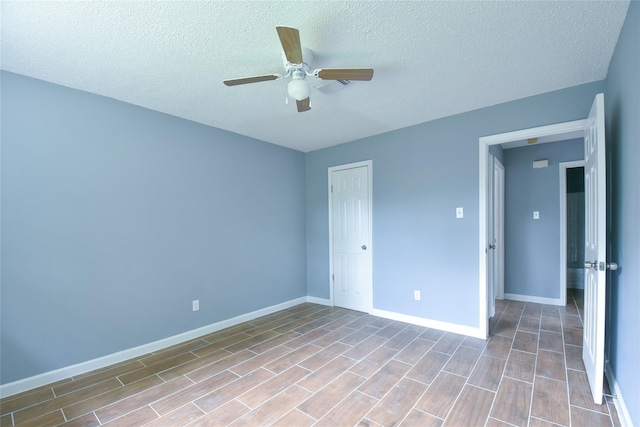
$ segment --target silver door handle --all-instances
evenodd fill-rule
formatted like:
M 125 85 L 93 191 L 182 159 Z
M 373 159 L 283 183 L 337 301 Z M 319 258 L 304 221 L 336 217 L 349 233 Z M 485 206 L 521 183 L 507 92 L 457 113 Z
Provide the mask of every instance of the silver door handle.
M 361 248 L 362 250 L 366 250 L 367 248 L 367 246 L 366 245 L 362 245 Z
M 592 262 L 588 262 L 588 261 L 584 263 L 584 268 L 588 268 L 586 269 L 593 268 L 597 268 L 598 264 L 597 261 Z
M 606 268 L 613 271 L 618 270 L 618 266 L 617 263 L 611 262 L 613 263 L 608 263 L 606 264 Z

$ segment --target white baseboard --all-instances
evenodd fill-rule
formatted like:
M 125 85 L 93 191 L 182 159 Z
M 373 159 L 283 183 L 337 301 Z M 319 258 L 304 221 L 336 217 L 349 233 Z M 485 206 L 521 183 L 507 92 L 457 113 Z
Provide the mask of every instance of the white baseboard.
M 616 397 L 612 399 L 618 412 L 618 416 L 623 427 L 633 427 L 632 421 L 626 405 L 623 399 L 619 386 L 608 362 L 605 365 L 605 374 L 612 392 Z
M 317 297 L 308 296 L 307 298 L 307 302 L 308 302 L 321 305 L 329 306 L 333 306 L 333 305 L 330 299 L 319 298 Z
M 232 326 L 309 301 L 321 304 L 322 302 L 310 301 L 308 297 L 301 297 L 296 299 L 258 310 L 192 330 L 163 339 L 101 357 L 37 375 L 6 384 L 0 385 L 0 397 L 3 398 L 64 379 L 98 369 L 168 347 Z
M 483 339 L 487 339 L 481 332 L 479 328 L 456 324 L 429 319 L 383 310 L 373 308 L 369 314 L 376 316 L 421 326 L 469 336 Z
M 372 308 L 369 314 L 387 319 L 399 321 L 416 325 L 469 336 L 485 339 L 487 338 L 483 335 L 482 335 L 479 328 L 472 327 L 456 324 L 428 319 L 374 308 Z M 308 302 L 322 305 L 333 306 L 331 299 L 326 299 L 308 296 L 307 299 Z
M 563 306 L 562 302 L 560 298 L 552 298 L 523 295 L 517 294 L 505 293 L 503 298 L 516 301 L 537 303 L 549 305 Z

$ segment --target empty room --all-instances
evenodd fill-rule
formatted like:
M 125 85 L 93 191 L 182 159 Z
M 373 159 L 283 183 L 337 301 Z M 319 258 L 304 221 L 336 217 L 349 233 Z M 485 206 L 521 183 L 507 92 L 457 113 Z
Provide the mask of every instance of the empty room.
M 0 426 L 631 426 L 640 424 L 640 216 L 640 2 L 636 1 L 279 1 L 90 2 L 1 1 L 0 7 Z

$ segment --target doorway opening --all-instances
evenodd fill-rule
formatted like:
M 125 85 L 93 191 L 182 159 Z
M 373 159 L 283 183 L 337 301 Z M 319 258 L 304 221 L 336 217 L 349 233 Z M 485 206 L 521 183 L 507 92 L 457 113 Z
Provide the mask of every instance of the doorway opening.
M 491 186 L 491 178 L 492 168 L 490 164 L 489 147 L 493 145 L 499 145 L 513 143 L 526 143 L 531 139 L 536 139 L 541 142 L 554 142 L 584 137 L 587 120 L 577 120 L 575 121 L 562 123 L 483 137 L 479 138 L 479 264 L 479 302 L 480 306 L 479 315 L 479 323 L 480 335 L 488 337 L 489 329 L 489 315 L 492 302 L 488 299 L 493 297 L 493 293 L 488 290 L 491 281 L 489 264 L 490 226 L 491 219 L 489 207 Z

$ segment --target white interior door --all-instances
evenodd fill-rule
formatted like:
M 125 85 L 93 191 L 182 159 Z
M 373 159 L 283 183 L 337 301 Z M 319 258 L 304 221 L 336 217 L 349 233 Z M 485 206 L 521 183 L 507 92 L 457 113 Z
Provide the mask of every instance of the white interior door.
M 497 160 L 493 155 L 489 155 L 488 182 L 488 198 L 487 205 L 488 209 L 487 238 L 487 313 L 488 319 L 495 316 L 495 260 L 494 228 L 495 224 L 495 194 L 493 182 L 494 178 L 494 165 Z
M 331 201 L 333 288 L 334 305 L 363 312 L 370 312 L 372 305 L 372 264 L 370 230 L 371 219 L 370 206 L 370 184 L 369 179 L 370 165 L 330 171 L 331 187 Z
M 604 112 L 604 94 L 597 94 L 589 115 L 585 134 L 585 269 L 583 359 L 595 404 L 602 404 L 604 365 L 606 286 L 606 180 L 605 157 Z
M 494 272 L 493 276 L 494 280 L 494 295 L 496 299 L 504 299 L 504 218 L 504 199 L 505 169 L 501 162 L 495 158 L 493 170 L 493 212 L 493 250 L 494 254 L 493 265 Z
M 488 297 L 488 317 L 493 317 L 495 314 L 495 299 L 504 299 L 504 178 L 504 167 L 498 159 L 490 154 L 488 204 L 489 211 L 487 252 L 488 260 L 488 268 L 487 272 L 488 278 L 487 299 Z

